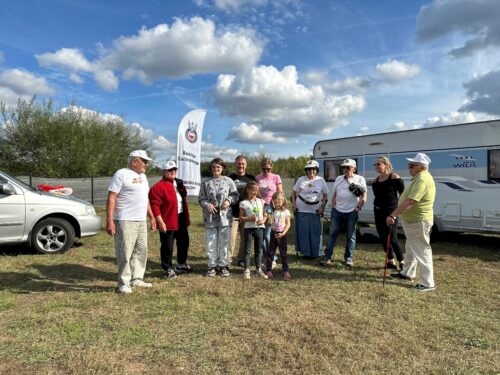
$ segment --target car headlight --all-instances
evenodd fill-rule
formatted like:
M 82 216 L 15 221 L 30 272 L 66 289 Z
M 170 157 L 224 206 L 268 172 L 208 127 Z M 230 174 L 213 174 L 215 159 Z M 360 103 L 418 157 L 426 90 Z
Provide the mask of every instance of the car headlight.
M 91 205 L 87 205 L 85 208 L 86 213 L 89 215 L 96 215 L 96 213 L 95 208 Z

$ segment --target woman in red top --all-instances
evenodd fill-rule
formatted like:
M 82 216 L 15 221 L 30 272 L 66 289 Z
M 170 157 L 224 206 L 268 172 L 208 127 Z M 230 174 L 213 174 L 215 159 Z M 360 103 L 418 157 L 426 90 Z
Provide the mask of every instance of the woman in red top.
M 156 219 L 160 235 L 160 239 L 161 245 L 160 249 L 161 263 L 162 267 L 165 271 L 165 278 L 176 278 L 176 273 L 183 273 L 192 271 L 190 266 L 186 264 L 188 254 L 189 242 L 188 227 L 190 223 L 187 199 L 187 192 L 182 180 L 176 178 L 177 174 L 177 166 L 175 162 L 171 160 L 164 164 L 163 169 L 163 178 L 152 187 L 149 192 L 149 197 L 151 208 Z M 177 250 L 177 265 L 174 272 L 172 265 L 173 249 L 174 239 L 176 240 Z

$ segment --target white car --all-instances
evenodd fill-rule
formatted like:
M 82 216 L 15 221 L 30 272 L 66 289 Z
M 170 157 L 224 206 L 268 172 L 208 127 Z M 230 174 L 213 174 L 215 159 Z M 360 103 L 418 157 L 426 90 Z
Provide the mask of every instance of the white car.
M 93 206 L 87 202 L 71 196 L 59 196 L 33 188 L 19 180 L 0 171 L 0 244 L 28 243 L 37 251 L 44 254 L 50 254 L 63 253 L 72 247 L 76 237 L 82 238 L 96 235 L 100 231 L 101 218 L 97 215 Z

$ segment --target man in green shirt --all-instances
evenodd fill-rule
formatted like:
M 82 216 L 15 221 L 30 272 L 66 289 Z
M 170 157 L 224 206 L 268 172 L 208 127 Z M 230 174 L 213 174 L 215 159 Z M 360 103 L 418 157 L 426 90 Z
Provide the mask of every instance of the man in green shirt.
M 432 249 L 430 245 L 430 231 L 433 225 L 433 205 L 436 193 L 434 180 L 428 170 L 431 160 L 425 153 L 419 153 L 413 158 L 407 158 L 409 171 L 412 177 L 411 182 L 405 189 L 399 200 L 399 204 L 396 210 L 386 219 L 388 225 L 393 225 L 397 217 L 401 215 L 401 221 L 406 238 L 406 263 L 400 273 L 390 275 L 396 278 L 412 281 L 416 275 L 417 264 L 421 266 L 419 282 L 416 286 L 417 291 L 430 291 L 435 289 L 433 272 Z

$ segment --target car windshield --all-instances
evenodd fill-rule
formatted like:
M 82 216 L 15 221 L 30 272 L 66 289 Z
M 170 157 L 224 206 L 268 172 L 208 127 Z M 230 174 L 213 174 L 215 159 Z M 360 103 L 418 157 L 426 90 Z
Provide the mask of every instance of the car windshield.
M 0 176 L 6 177 L 6 178 L 11 180 L 17 184 L 27 189 L 32 190 L 36 190 L 36 188 L 34 188 L 22 181 L 10 175 L 4 173 L 0 173 Z

